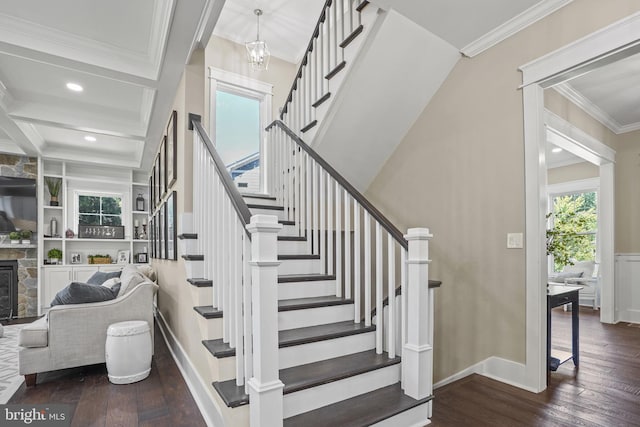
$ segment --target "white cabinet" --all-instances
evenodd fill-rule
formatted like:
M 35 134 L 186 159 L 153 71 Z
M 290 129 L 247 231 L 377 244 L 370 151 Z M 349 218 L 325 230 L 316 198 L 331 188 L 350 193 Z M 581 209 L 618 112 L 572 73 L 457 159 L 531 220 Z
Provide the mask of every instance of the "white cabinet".
M 616 269 L 615 273 L 616 289 L 616 312 L 617 310 L 616 320 L 636 323 L 640 323 L 640 254 L 617 254 L 615 258 L 615 263 Z
M 109 272 L 122 270 L 123 265 L 111 264 L 103 265 L 87 265 L 65 266 L 48 266 L 42 267 L 43 274 L 40 276 L 43 278 L 42 282 L 43 296 L 41 300 L 41 306 L 44 308 L 49 308 L 51 302 L 57 293 L 72 282 L 80 282 L 85 283 L 95 272 L 100 271 Z
M 78 282 L 86 283 L 89 278 L 98 270 L 98 266 L 83 266 L 81 267 L 72 267 L 73 272 L 72 277 L 73 277 L 73 281 Z
M 68 285 L 72 280 L 72 269 L 69 267 L 48 267 L 44 269 L 44 276 L 43 297 L 41 301 L 43 307 L 49 307 L 51 302 L 57 293 L 59 291 Z

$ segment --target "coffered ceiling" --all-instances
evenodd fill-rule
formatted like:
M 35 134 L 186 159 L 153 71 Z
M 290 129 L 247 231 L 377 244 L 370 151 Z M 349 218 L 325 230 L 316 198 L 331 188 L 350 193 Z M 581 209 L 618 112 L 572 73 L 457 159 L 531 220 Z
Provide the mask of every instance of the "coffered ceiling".
M 158 146 L 184 66 L 193 48 L 198 44 L 208 40 L 225 0 L 108 0 L 3 0 L 0 4 L 0 151 L 142 168 L 147 168 Z M 69 82 L 82 86 L 82 91 L 72 91 L 66 87 Z

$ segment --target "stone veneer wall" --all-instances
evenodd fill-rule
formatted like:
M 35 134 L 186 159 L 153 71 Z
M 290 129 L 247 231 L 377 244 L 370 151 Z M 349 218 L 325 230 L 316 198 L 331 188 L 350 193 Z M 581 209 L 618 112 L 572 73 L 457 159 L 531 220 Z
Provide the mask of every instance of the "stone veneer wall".
M 29 245 L 34 247 L 24 248 L 17 247 L 13 248 L 0 247 L 0 259 L 5 260 L 17 260 L 18 265 L 17 269 L 18 281 L 18 309 L 14 316 L 20 318 L 37 316 L 37 310 L 38 306 L 37 301 L 38 294 L 37 293 L 37 250 L 36 245 Z
M 37 316 L 38 297 L 37 292 L 37 277 L 38 273 L 37 258 L 37 245 L 31 245 L 25 247 L 21 245 L 14 248 L 1 245 L 5 248 L 0 247 L 0 259 L 14 260 L 18 260 L 18 309 L 17 318 Z M 0 176 L 16 177 L 37 179 L 38 174 L 37 165 L 37 159 L 35 158 L 0 153 Z M 37 242 L 37 237 L 35 234 L 31 241 Z

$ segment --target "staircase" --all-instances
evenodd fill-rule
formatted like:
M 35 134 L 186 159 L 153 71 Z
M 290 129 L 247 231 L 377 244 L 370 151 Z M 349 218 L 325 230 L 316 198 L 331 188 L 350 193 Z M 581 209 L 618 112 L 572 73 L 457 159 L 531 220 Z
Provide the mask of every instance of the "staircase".
M 369 3 L 344 0 L 328 0 L 283 112 L 299 131 L 295 131 L 278 119 L 267 128 L 268 139 L 261 157 L 265 192 L 241 194 L 196 116 L 189 119 L 193 130 L 193 215 L 179 237 L 189 283 L 201 292 L 203 304 L 194 307 L 194 314 L 204 326 L 203 347 L 208 352 L 213 377 L 211 385 L 226 406 L 225 415 L 228 425 L 275 426 L 413 426 L 429 424 L 432 405 L 432 360 L 434 291 L 441 283 L 428 280 L 428 228 L 413 228 L 404 235 L 355 188 L 300 137 L 319 123 L 313 110 L 328 97 L 330 80 L 347 68 L 339 51 L 365 32 L 357 16 Z M 311 94 L 322 95 L 315 102 Z

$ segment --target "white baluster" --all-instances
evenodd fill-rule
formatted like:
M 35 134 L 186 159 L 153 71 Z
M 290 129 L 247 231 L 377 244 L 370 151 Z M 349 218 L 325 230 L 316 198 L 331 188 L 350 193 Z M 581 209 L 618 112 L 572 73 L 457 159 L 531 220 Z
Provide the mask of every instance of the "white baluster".
M 364 250 L 365 254 L 364 261 L 364 308 L 365 326 L 371 326 L 371 290 L 372 286 L 371 273 L 371 226 L 369 213 L 365 210 L 363 210 L 364 214 Z
M 336 297 L 342 297 L 342 220 L 341 197 L 341 188 L 336 180 L 335 183 L 335 211 L 336 227 L 335 234 L 336 248 L 335 252 L 336 276 Z
M 319 231 L 318 216 L 319 212 L 318 195 L 318 166 L 315 160 L 312 160 L 312 204 L 313 212 L 312 210 L 313 232 L 313 247 L 312 254 L 319 254 Z
M 294 186 L 295 194 L 294 192 L 295 206 L 295 214 L 294 218 L 298 232 L 299 237 L 303 230 L 301 222 L 302 203 L 301 198 L 301 177 L 302 179 L 301 170 L 301 161 L 302 153 L 298 148 L 297 144 L 293 144 L 295 154 L 294 159 L 294 167 L 295 171 L 294 178 Z
M 354 315 L 355 323 L 361 323 L 361 279 L 360 240 L 360 207 L 357 201 L 354 201 L 354 276 Z
M 387 262 L 388 266 L 388 316 L 387 314 L 388 322 L 388 335 L 387 339 L 388 347 L 388 354 L 389 358 L 394 358 L 396 354 L 396 330 L 395 332 L 396 324 L 396 317 L 395 275 L 395 242 L 391 235 L 387 233 L 387 240 L 388 246 L 387 250 L 388 260 Z
M 347 191 L 344 191 L 344 268 L 344 280 L 345 298 L 350 300 L 352 295 L 351 288 L 352 285 L 351 274 L 351 221 L 350 196 Z
M 243 287 L 243 303 L 244 307 L 243 314 L 243 320 L 245 356 L 244 358 L 245 366 L 245 377 L 248 379 L 253 376 L 253 360 L 252 356 L 253 352 L 252 315 L 252 300 L 251 277 L 251 266 L 249 262 L 251 258 L 251 242 L 246 233 L 242 232 L 243 251 L 242 255 L 243 265 L 243 273 L 242 277 Z M 245 381 L 245 393 L 249 395 L 248 381 Z
M 295 201 L 294 196 L 294 159 L 293 152 L 295 143 L 289 138 L 287 138 L 287 145 L 286 143 L 287 150 L 286 154 L 288 167 L 287 174 L 288 198 L 289 202 L 288 205 L 288 209 L 286 212 L 285 219 L 293 221 L 294 219 L 294 205 Z
M 376 243 L 375 247 L 376 253 L 376 315 L 377 319 L 376 328 L 376 353 L 380 355 L 383 351 L 383 333 L 384 325 L 383 318 L 384 320 L 383 311 L 383 281 L 382 246 L 382 232 L 380 223 L 376 221 Z
M 401 277 L 400 281 L 401 287 L 401 347 L 403 350 L 406 343 L 407 319 L 407 298 L 406 273 L 407 267 L 406 262 L 407 254 L 407 250 L 401 247 Z M 401 363 L 401 380 L 402 388 L 404 389 L 406 371 L 404 363 Z
M 333 244 L 334 240 L 334 236 L 333 217 L 335 209 L 333 202 L 333 193 L 331 184 L 332 180 L 329 174 L 327 172 L 326 177 L 327 199 L 327 269 L 327 274 L 333 274 L 334 268 L 334 248 Z
M 320 220 L 319 232 L 320 242 L 320 248 L 319 252 L 323 266 L 322 272 L 326 272 L 324 264 L 327 259 L 326 256 L 326 238 L 325 234 L 327 230 L 325 226 L 325 186 L 324 188 L 325 180 L 325 173 L 323 169 L 319 167 L 319 178 L 318 176 L 319 184 L 319 193 L 318 198 L 319 202 Z
M 226 311 L 229 310 L 229 253 L 226 249 L 223 253 L 221 269 L 222 271 L 222 281 L 221 286 L 223 291 L 222 300 L 222 310 Z M 227 225 L 229 221 L 228 212 L 228 205 L 229 201 L 227 197 L 224 197 L 222 205 L 222 246 L 225 248 L 229 248 L 229 231 Z M 228 316 L 223 316 L 223 342 L 228 343 L 230 339 L 229 334 L 229 323 Z
M 406 394 L 415 399 L 422 399 L 432 395 L 432 370 L 433 364 L 432 343 L 429 338 L 432 329 L 433 315 L 431 299 L 434 293 L 429 291 L 428 278 L 428 241 L 432 236 L 427 228 L 411 228 L 405 236 L 409 244 L 407 264 L 407 286 L 408 290 L 407 301 L 407 341 L 403 350 L 403 361 L 405 365 L 404 389 Z
M 253 320 L 252 327 L 254 336 L 253 361 L 254 376 L 249 380 L 249 394 L 251 403 L 250 408 L 250 426 L 275 427 L 283 425 L 283 390 L 284 384 L 279 380 L 278 319 L 278 308 L 277 271 L 279 263 L 277 259 L 277 234 L 282 227 L 276 216 L 262 215 L 253 215 L 247 229 L 251 232 L 252 238 L 251 245 L 252 259 L 251 263 L 252 277 Z
M 312 160 L 309 155 L 305 152 L 305 176 L 306 190 L 305 194 L 306 210 L 306 229 L 307 247 L 308 253 L 312 253 L 313 249 L 312 244 L 313 240 L 312 227 L 312 199 L 311 180 L 312 171 L 311 162 Z
M 237 215 L 234 221 L 234 258 L 234 291 L 235 295 L 234 299 L 235 303 L 234 314 L 234 328 L 236 348 L 236 386 L 242 386 L 245 382 L 245 364 L 244 359 L 246 355 L 244 351 L 243 328 L 243 290 L 242 285 L 243 263 L 242 256 L 243 246 L 242 236 L 245 231 Z

